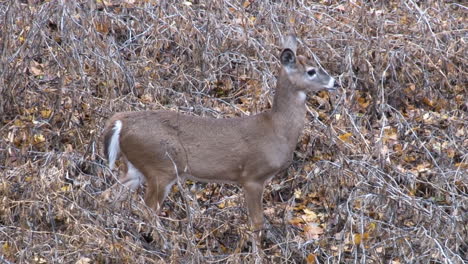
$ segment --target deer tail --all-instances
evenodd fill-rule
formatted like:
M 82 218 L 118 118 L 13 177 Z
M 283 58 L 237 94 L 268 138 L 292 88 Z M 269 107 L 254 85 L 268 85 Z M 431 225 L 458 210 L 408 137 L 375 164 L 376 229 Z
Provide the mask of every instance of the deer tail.
M 105 155 L 109 163 L 109 166 L 111 170 L 114 168 L 115 164 L 116 161 L 120 152 L 119 138 L 122 127 L 122 121 L 118 120 L 109 123 L 106 127 L 104 131 L 104 149 Z

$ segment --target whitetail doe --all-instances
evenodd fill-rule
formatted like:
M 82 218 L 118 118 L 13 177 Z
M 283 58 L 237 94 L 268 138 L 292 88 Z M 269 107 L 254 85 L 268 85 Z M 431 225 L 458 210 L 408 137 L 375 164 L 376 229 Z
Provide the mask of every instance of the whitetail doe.
M 297 42 L 294 36 L 288 36 L 284 42 L 284 48 L 280 56 L 282 67 L 277 80 L 276 92 L 271 110 L 255 115 L 246 117 L 223 119 L 207 118 L 184 115 L 173 111 L 150 111 L 117 113 L 109 120 L 104 130 L 104 138 L 105 154 L 112 170 L 120 153 L 126 163 L 127 173 L 118 181 L 131 190 L 135 190 L 141 183 L 146 182 L 147 188 L 145 195 L 146 204 L 158 212 L 168 192 L 177 179 L 191 179 L 206 182 L 229 183 L 240 184 L 243 188 L 253 231 L 260 231 L 263 227 L 263 212 L 262 199 L 265 183 L 279 172 L 288 168 L 292 160 L 294 151 L 305 122 L 306 106 L 306 92 L 334 89 L 335 80 L 318 67 L 311 66 L 308 59 L 302 56 L 296 56 Z M 259 232 L 255 232 L 257 241 L 261 239 Z

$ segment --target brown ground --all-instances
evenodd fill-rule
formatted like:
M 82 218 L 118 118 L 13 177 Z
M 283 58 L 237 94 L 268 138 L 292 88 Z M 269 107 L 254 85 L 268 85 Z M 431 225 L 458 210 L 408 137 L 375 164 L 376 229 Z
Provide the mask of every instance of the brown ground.
M 19 1 L 0 1 L 0 263 L 238 263 L 255 261 L 250 246 L 246 212 L 239 187 L 229 185 L 184 183 L 174 188 L 163 210 L 166 216 L 143 221 L 142 189 L 121 206 L 108 205 L 99 195 L 115 181 L 104 165 L 99 138 L 106 119 L 114 112 L 126 110 L 169 109 L 197 115 L 224 118 L 249 115 L 269 108 L 274 89 L 281 35 L 294 30 L 303 43 L 300 51 L 312 57 L 340 81 L 343 87 L 336 93 L 309 94 L 307 124 L 296 150 L 294 162 L 287 174 L 276 177 L 267 187 L 264 197 L 266 220 L 265 263 L 461 263 L 467 260 L 468 242 L 468 141 L 467 6 L 461 1 L 397 1 L 245 1 L 241 0 L 199 1 L 110 0 L 88 1 Z

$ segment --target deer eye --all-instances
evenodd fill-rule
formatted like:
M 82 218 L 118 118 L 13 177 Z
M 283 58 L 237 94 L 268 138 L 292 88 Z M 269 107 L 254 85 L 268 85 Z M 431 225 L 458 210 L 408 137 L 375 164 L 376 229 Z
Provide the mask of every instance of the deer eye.
M 311 69 L 307 71 L 307 75 L 311 77 L 315 75 L 316 74 L 316 70 L 315 69 Z

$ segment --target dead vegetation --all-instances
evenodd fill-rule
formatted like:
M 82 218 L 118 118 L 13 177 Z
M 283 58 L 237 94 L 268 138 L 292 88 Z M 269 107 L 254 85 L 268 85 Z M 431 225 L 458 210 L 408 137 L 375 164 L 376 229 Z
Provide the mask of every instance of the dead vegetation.
M 107 205 L 99 195 L 115 181 L 101 159 L 99 137 L 106 118 L 116 111 L 154 109 L 171 109 L 189 114 L 222 118 L 249 115 L 269 108 L 274 87 L 280 36 L 293 30 L 303 43 L 303 51 L 340 80 L 342 88 L 339 92 L 311 94 L 308 101 L 309 110 L 307 126 L 298 145 L 293 164 L 286 175 L 278 175 L 267 187 L 264 199 L 266 218 L 265 263 L 462 263 L 467 261 L 468 160 L 467 45 L 467 6 L 460 1 L 361 1 L 151 1 L 23 1 L 0 1 L 0 139 L 0 263 L 238 263 L 255 261 L 249 247 L 249 232 L 243 198 L 236 186 L 184 182 L 174 188 L 163 210 L 166 215 L 147 222 L 141 217 L 145 207 L 139 193 L 119 207 Z

